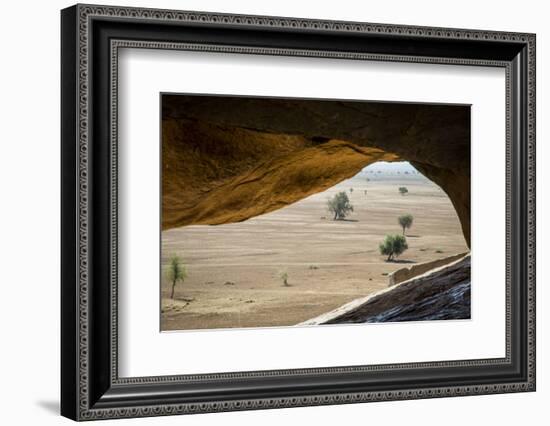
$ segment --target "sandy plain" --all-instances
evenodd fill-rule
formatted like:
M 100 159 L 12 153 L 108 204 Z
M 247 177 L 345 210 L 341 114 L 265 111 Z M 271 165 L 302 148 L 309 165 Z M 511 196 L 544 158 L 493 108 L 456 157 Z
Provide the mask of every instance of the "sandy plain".
M 321 193 L 316 194 L 282 209 L 238 223 L 213 226 L 187 226 L 162 232 L 161 266 L 164 272 L 172 255 L 176 253 L 184 260 L 188 275 L 184 282 L 177 284 L 174 301 L 169 298 L 171 285 L 163 272 L 161 283 L 161 331 L 245 327 L 269 327 L 294 325 L 336 308 L 350 301 L 387 287 L 389 273 L 408 264 L 429 261 L 467 251 L 459 220 L 449 199 L 439 187 L 421 175 L 394 171 L 381 172 L 373 171 L 361 173 Z M 378 248 L 385 235 L 403 233 L 396 219 L 404 213 L 412 213 L 415 222 L 407 232 L 408 250 L 395 262 L 386 262 Z M 345 221 L 334 221 L 326 208 L 327 199 L 339 191 L 346 191 L 355 210 Z M 288 286 L 284 286 L 280 276 L 282 272 L 288 273 Z M 398 193 L 399 186 L 407 186 L 409 193 L 403 196 Z

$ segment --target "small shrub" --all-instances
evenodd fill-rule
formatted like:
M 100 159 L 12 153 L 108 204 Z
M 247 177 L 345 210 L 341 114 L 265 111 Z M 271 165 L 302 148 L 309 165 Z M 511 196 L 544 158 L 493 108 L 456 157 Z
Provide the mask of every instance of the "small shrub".
M 282 271 L 279 275 L 279 278 L 283 281 L 283 285 L 287 287 L 290 286 L 288 282 L 288 273 L 286 271 Z
M 187 270 L 180 257 L 176 255 L 173 255 L 170 260 L 168 269 L 167 274 L 169 280 L 172 284 L 171 293 L 171 299 L 174 299 L 175 287 L 179 281 L 184 282 L 185 278 L 187 278 Z
M 339 192 L 327 201 L 327 207 L 330 212 L 334 214 L 333 220 L 341 220 L 345 218 L 348 214 L 354 210 L 353 206 L 350 202 L 346 192 Z
M 386 261 L 391 261 L 400 255 L 406 250 L 408 249 L 408 245 L 404 236 L 400 235 L 386 235 L 385 239 L 379 246 L 380 254 L 388 256 Z
M 403 228 L 403 235 L 405 235 L 405 231 L 412 226 L 413 221 L 413 217 L 411 214 L 407 214 L 398 217 L 398 221 L 399 225 Z
M 408 187 L 399 187 L 398 190 L 399 192 L 402 196 L 408 193 L 409 192 L 407 188 Z

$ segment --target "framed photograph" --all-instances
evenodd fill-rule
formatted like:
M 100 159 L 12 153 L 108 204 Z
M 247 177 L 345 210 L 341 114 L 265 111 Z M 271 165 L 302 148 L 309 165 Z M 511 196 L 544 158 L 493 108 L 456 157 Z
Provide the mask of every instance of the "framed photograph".
M 62 305 L 61 413 L 74 421 L 516 392 L 535 391 L 535 38 L 534 34 L 85 5 L 77 5 L 61 11 L 62 87 Z

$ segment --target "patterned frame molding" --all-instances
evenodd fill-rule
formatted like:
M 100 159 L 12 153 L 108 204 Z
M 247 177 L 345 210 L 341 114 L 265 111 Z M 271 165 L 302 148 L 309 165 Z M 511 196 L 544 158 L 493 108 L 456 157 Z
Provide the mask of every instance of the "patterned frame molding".
M 62 414 L 76 420 L 85 420 L 272 408 L 514 392 L 535 390 L 535 36 L 531 34 L 317 20 L 85 5 L 77 5 L 62 12 L 63 118 L 62 156 L 63 172 L 62 213 L 73 221 L 63 221 L 62 242 Z M 118 49 L 123 47 L 188 50 L 248 54 L 309 56 L 330 58 L 504 67 L 506 71 L 506 162 L 506 239 L 506 358 L 425 363 L 323 368 L 319 369 L 283 370 L 206 375 L 118 378 L 117 275 L 117 175 Z M 492 59 L 352 52 L 330 50 L 237 46 L 208 43 L 184 43 L 171 40 L 109 39 L 108 65 L 109 79 L 106 89 L 109 100 L 109 202 L 101 206 L 94 199 L 94 171 L 92 167 L 92 113 L 94 106 L 92 76 L 92 23 L 97 20 L 113 23 L 133 22 L 152 26 L 163 24 L 287 31 L 298 34 L 313 31 L 326 34 L 353 34 L 455 42 L 467 41 L 487 45 L 503 43 L 523 51 L 521 58 Z M 524 364 L 520 366 L 519 380 L 427 387 L 403 387 L 393 390 L 335 392 L 255 398 L 241 398 L 230 396 L 212 401 L 175 401 L 161 398 L 140 400 L 132 396 L 132 389 L 140 386 L 155 392 L 158 386 L 187 383 L 217 383 L 222 380 L 291 377 L 295 380 L 308 375 L 329 376 L 333 374 L 459 367 L 512 366 L 512 340 L 521 331 L 524 338 Z M 108 212 L 109 240 L 104 248 L 109 254 L 108 287 L 102 301 L 109 305 L 107 318 L 92 310 L 92 290 L 99 286 L 93 282 L 95 236 L 91 225 L 99 208 Z M 520 313 L 513 315 L 512 303 L 519 286 L 525 299 Z M 523 201 L 524 217 L 521 222 L 511 212 L 518 200 Z M 511 257 L 519 251 L 523 253 L 524 264 L 513 266 Z M 98 348 L 105 339 L 109 355 L 98 355 L 94 342 Z M 523 137 L 512 119 L 519 114 L 525 133 Z M 516 138 L 522 144 L 523 150 L 519 155 L 512 146 Z M 518 314 L 524 319 L 523 330 L 519 329 Z M 517 76 L 521 66 L 525 71 L 520 80 Z M 104 330 L 98 331 L 100 321 Z

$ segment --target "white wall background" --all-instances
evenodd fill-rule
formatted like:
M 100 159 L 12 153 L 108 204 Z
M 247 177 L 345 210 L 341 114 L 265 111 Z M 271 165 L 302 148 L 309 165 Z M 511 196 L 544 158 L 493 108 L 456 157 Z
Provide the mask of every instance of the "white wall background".
M 73 4 L 66 1 L 54 0 L 43 2 L 29 0 L 2 4 L 0 87 L 0 201 L 0 292 L 0 394 L 2 423 L 7 425 L 30 424 L 69 424 L 68 420 L 58 416 L 59 372 L 59 203 L 59 61 L 59 9 Z M 391 425 L 405 422 L 410 425 L 460 425 L 477 424 L 483 421 L 501 425 L 515 425 L 530 421 L 535 425 L 547 422 L 550 397 L 550 358 L 548 348 L 550 340 L 550 293 L 547 288 L 550 275 L 544 268 L 550 253 L 544 239 L 550 237 L 549 225 L 542 220 L 550 216 L 550 203 L 547 187 L 550 183 L 550 168 L 543 163 L 550 160 L 548 140 L 550 128 L 545 119 L 550 113 L 548 81 L 550 74 L 550 30 L 545 2 L 538 0 L 511 1 L 507 0 L 494 1 L 465 0 L 450 2 L 421 0 L 409 1 L 360 2 L 351 0 L 328 1 L 284 0 L 255 1 L 249 0 L 212 0 L 106 1 L 102 4 L 119 4 L 137 6 L 391 23 L 532 32 L 537 32 L 538 162 L 538 213 L 538 389 L 536 393 L 320 407 L 148 419 L 120 420 L 118 424 L 138 424 L 238 425 L 315 423 L 319 425 L 339 424 L 350 422 Z

